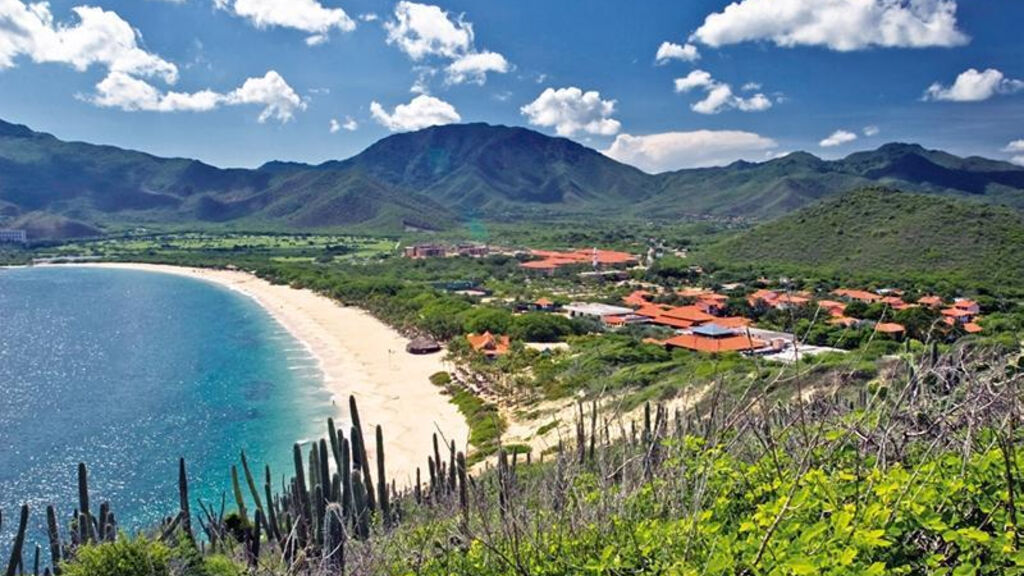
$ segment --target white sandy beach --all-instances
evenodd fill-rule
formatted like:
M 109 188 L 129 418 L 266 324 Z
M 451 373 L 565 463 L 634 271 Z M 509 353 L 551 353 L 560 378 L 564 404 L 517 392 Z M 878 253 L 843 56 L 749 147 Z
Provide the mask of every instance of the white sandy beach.
M 244 272 L 143 264 L 96 263 L 74 265 L 128 269 L 182 275 L 223 285 L 251 297 L 296 338 L 305 344 L 318 360 L 325 379 L 324 384 L 334 397 L 338 411 L 337 421 L 340 429 L 344 423 L 347 436 L 349 394 L 356 396 L 367 440 L 373 445 L 374 427 L 379 424 L 383 426 L 388 474 L 400 483 L 414 479 L 416 467 L 421 467 L 426 478 L 426 460 L 432 449 L 432 433 L 439 432 L 465 450 L 468 428 L 457 408 L 429 382 L 429 376 L 444 369 L 443 353 L 424 356 L 413 356 L 404 350 L 408 340 L 395 330 L 360 309 L 342 306 L 328 298 L 310 291 L 275 285 Z

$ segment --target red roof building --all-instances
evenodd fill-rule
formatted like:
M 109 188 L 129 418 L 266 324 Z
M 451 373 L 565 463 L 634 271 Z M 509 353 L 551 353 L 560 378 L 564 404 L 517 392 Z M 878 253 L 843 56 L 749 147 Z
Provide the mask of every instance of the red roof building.
M 868 303 L 874 303 L 882 300 L 882 296 L 874 293 L 862 290 L 842 289 L 836 289 L 832 293 L 843 298 L 860 301 Z
M 506 354 L 509 350 L 510 342 L 509 336 L 505 335 L 494 336 L 489 331 L 482 334 L 471 334 L 467 335 L 467 340 L 472 348 L 488 357 L 492 358 Z
M 944 302 L 942 298 L 938 296 L 930 295 L 932 296 L 925 296 L 918 299 L 917 303 L 925 306 L 937 308 L 942 306 Z
M 875 326 L 875 331 L 880 333 L 892 335 L 899 335 L 905 333 L 905 328 L 901 324 L 895 323 L 877 323 Z
M 731 329 L 720 327 L 714 323 L 694 329 L 692 333 L 682 334 L 665 341 L 666 348 L 682 348 L 705 353 L 741 352 L 747 352 L 767 347 L 769 343 Z

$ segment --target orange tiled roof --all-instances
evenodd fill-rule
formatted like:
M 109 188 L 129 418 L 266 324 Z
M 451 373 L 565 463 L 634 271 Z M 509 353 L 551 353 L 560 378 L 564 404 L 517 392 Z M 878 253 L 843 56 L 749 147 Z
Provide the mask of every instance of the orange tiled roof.
M 905 328 L 901 324 L 895 323 L 879 323 L 875 325 L 875 331 L 888 334 L 897 334 L 905 332 Z
M 535 301 L 535 304 L 540 307 L 550 307 L 554 305 L 554 302 L 549 299 L 545 297 L 541 297 Z
M 896 296 L 887 296 L 882 298 L 882 302 L 887 304 L 894 309 L 898 310 L 906 308 L 908 305 L 900 297 Z
M 748 302 L 753 304 L 759 301 L 763 301 L 770 303 L 779 297 L 779 294 L 773 291 L 764 289 L 759 289 L 748 296 Z
M 651 322 L 655 324 L 681 329 L 686 329 L 694 326 L 694 322 L 682 319 L 670 317 L 665 315 L 660 315 L 652 318 Z
M 831 318 L 828 323 L 835 325 L 841 325 L 848 328 L 857 325 L 860 321 L 860 320 L 853 318 L 842 316 Z
M 965 324 L 964 325 L 964 329 L 967 333 L 974 334 L 982 332 L 983 328 L 978 324 L 974 322 L 970 322 Z
M 636 262 L 637 258 L 631 254 L 623 252 L 594 249 L 582 249 L 568 252 L 541 250 L 532 250 L 531 254 L 548 260 L 557 261 L 562 265 L 596 262 L 600 264 L 625 264 Z
M 713 323 L 723 328 L 729 328 L 733 329 L 746 327 L 751 325 L 752 321 L 748 318 L 737 316 L 725 317 L 715 318 Z
M 505 335 L 495 336 L 489 332 L 481 334 L 471 334 L 467 335 L 467 339 L 473 349 L 488 356 L 495 356 L 502 355 L 508 352 L 510 343 L 509 336 Z
M 882 297 L 874 293 L 862 290 L 842 289 L 833 290 L 833 294 L 843 297 L 866 302 L 875 302 L 880 301 Z
M 682 306 L 672 308 L 664 312 L 663 315 L 672 318 L 685 320 L 695 324 L 712 321 L 715 317 L 705 312 L 696 306 Z
M 938 307 L 943 305 L 943 299 L 938 296 L 925 296 L 918 299 L 918 303 L 927 306 Z
M 969 311 L 957 308 L 948 308 L 942 310 L 941 313 L 944 317 L 945 316 L 952 318 L 966 318 L 974 315 Z
M 783 294 L 780 295 L 774 300 L 773 305 L 779 306 L 780 305 L 788 304 L 796 306 L 802 306 L 808 304 L 811 298 L 797 295 Z
M 976 301 L 962 298 L 958 299 L 954 302 L 954 308 L 969 310 L 977 310 L 979 307 Z
M 733 351 L 748 351 L 765 347 L 769 344 L 761 340 L 755 339 L 743 334 L 719 338 L 709 337 L 693 334 L 683 334 L 667 340 L 665 344 L 670 347 L 684 348 L 701 352 L 714 353 Z
M 604 323 L 613 326 L 621 326 L 626 324 L 626 319 L 624 316 L 614 315 L 609 316 L 604 316 L 602 319 Z
M 624 303 L 637 307 L 642 307 L 648 304 L 648 297 L 652 296 L 650 292 L 643 290 L 637 290 L 623 298 Z
M 656 304 L 646 303 L 635 311 L 636 315 L 645 316 L 651 318 L 655 318 L 662 315 L 665 311 L 665 307 Z

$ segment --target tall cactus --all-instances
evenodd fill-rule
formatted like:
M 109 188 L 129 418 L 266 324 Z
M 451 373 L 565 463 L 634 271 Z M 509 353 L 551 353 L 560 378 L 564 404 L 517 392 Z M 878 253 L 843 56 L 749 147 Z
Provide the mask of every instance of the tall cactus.
M 377 498 L 384 525 L 387 527 L 391 527 L 391 510 L 389 500 L 388 485 L 385 468 L 385 460 L 384 445 L 382 427 L 378 424 L 375 431 L 376 440 L 377 488 L 378 495 Z
M 358 460 L 353 452 L 353 463 L 358 461 L 362 474 L 364 483 L 368 493 L 368 504 L 371 511 L 376 510 L 376 505 L 372 477 L 369 468 L 365 438 L 362 431 L 362 426 L 355 398 L 350 395 L 349 402 L 352 424 L 352 436 L 358 436 Z M 353 443 L 353 450 L 357 446 Z
M 312 514 L 310 499 L 305 480 L 305 474 L 301 447 L 297 442 L 293 448 L 293 456 L 295 471 L 295 487 L 298 504 L 301 525 L 299 531 L 300 542 L 303 547 L 308 540 L 308 535 Z
M 358 539 L 363 540 L 369 537 L 369 531 L 370 511 L 368 503 L 368 492 L 362 480 L 362 473 L 358 470 L 354 470 L 351 479 L 353 489 L 354 513 L 355 534 Z
M 342 508 L 335 502 L 327 507 L 324 528 L 324 543 L 322 555 L 327 565 L 329 574 L 343 573 L 345 558 L 345 521 Z
M 268 539 L 273 538 L 279 543 L 283 545 L 281 537 L 281 532 L 272 493 L 272 479 L 269 465 L 265 465 L 265 475 L 264 490 L 267 503 L 268 521 Z
M 263 521 L 265 530 L 269 539 L 273 534 L 268 523 L 268 516 L 266 510 L 263 505 L 259 492 L 256 487 L 254 478 L 249 467 L 244 450 L 241 450 L 240 457 L 244 476 L 251 495 L 253 499 L 257 511 L 261 513 L 259 516 Z
M 353 516 L 353 490 L 351 478 L 352 473 L 350 444 L 347 439 L 340 440 L 341 462 L 340 468 L 341 476 L 341 484 L 342 492 L 341 499 L 343 516 L 347 523 Z
M 60 572 L 60 566 L 62 559 L 62 552 L 59 529 L 54 506 L 50 505 L 46 510 L 48 535 L 51 555 L 51 562 L 54 574 L 59 576 Z
M 241 490 L 239 479 L 236 466 L 232 465 L 231 468 L 231 475 L 232 487 L 238 514 L 244 526 L 249 524 L 248 513 L 244 500 L 243 494 Z
M 190 542 L 195 543 L 195 538 L 191 522 L 190 501 L 189 497 L 187 473 L 185 460 L 183 457 L 179 459 L 179 474 L 178 478 L 179 502 L 180 512 L 182 516 L 182 527 L 186 536 Z
M 83 543 L 95 540 L 92 523 L 92 517 L 90 513 L 89 506 L 88 475 L 85 463 L 79 463 L 78 468 L 79 515 L 80 517 L 85 519 L 80 526 L 81 539 Z
M 17 570 L 23 563 L 22 555 L 29 514 L 29 507 L 27 504 L 22 506 L 21 511 L 16 538 L 10 554 L 8 565 L 6 571 L 6 576 L 15 576 Z

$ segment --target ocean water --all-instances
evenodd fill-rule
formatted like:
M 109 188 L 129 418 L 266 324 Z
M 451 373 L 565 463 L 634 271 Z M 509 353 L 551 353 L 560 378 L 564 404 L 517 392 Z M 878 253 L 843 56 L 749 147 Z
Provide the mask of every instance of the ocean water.
M 32 541 L 45 542 L 45 505 L 54 504 L 63 525 L 77 506 L 76 464 L 84 461 L 90 469 L 91 507 L 109 499 L 122 529 L 144 528 L 177 511 L 177 460 L 186 457 L 193 499 L 219 504 L 224 493 L 231 508 L 230 466 L 239 462 L 239 451 L 244 449 L 262 488 L 263 463 L 270 463 L 276 486 L 291 468 L 291 444 L 322 436 L 333 405 L 313 356 L 251 299 L 221 286 L 189 278 L 141 271 L 83 268 L 0 269 L 0 508 L 4 515 L 0 551 L 9 549 L 20 505 L 27 502 L 32 507 Z

